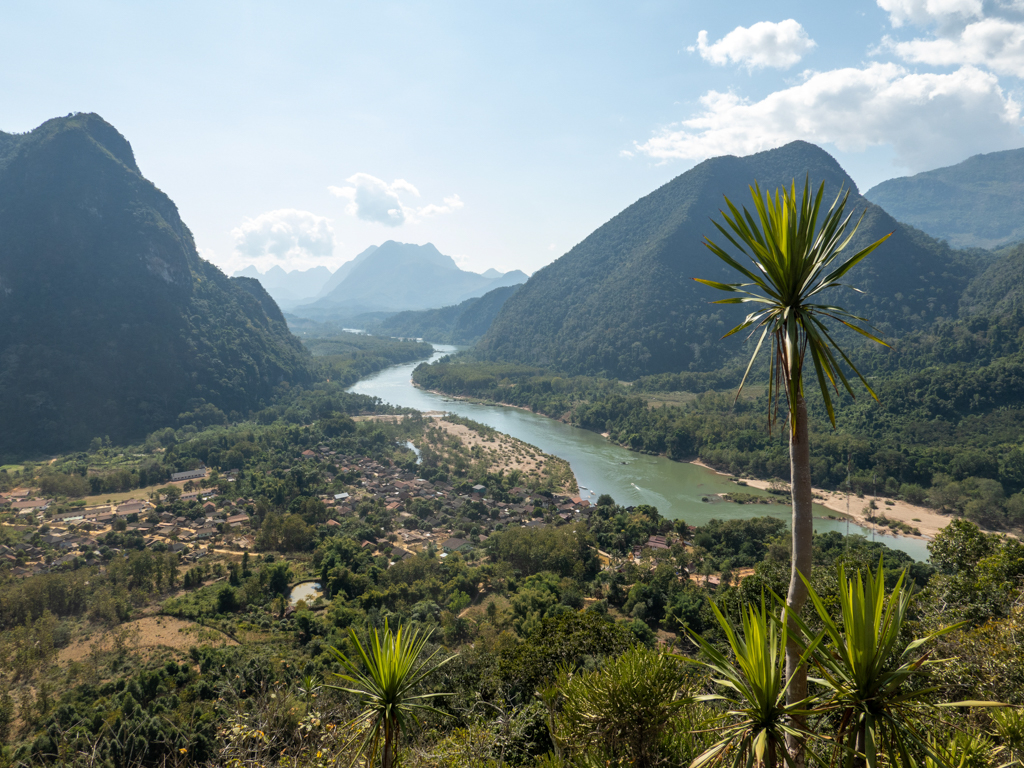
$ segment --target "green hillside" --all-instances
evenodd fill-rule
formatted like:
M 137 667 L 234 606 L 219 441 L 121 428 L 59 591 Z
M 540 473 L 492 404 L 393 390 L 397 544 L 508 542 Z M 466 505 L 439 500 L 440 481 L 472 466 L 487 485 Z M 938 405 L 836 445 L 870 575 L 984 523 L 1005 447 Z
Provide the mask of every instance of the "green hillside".
M 841 187 L 852 190 L 848 210 L 867 213 L 852 247 L 894 232 L 884 248 L 861 264 L 848 279 L 865 293 L 848 292 L 837 298 L 853 311 L 868 316 L 886 337 L 903 333 L 938 316 L 955 316 L 958 298 L 972 275 L 984 264 L 985 255 L 960 253 L 893 219 L 886 212 L 859 196 L 852 180 L 829 154 L 809 143 L 794 142 L 784 147 L 743 158 L 727 156 L 705 161 L 624 210 L 559 259 L 533 275 L 526 285 L 505 305 L 476 351 L 485 359 L 545 365 L 570 374 L 601 374 L 626 379 L 666 372 L 716 370 L 740 348 L 741 338 L 723 344 L 719 338 L 743 315 L 742 310 L 710 305 L 717 297 L 691 279 L 695 277 L 731 281 L 735 276 L 701 244 L 703 236 L 714 231 L 709 219 L 718 216 L 723 194 L 740 203 L 749 201 L 748 185 L 756 181 L 769 190 L 809 174 L 812 182 L 825 182 L 827 196 L 834 196 Z
M 479 297 L 470 298 L 460 304 L 429 310 L 401 312 L 389 317 L 372 330 L 380 335 L 420 338 L 439 343 L 463 345 L 473 344 L 485 334 L 505 302 L 520 289 L 519 285 L 497 288 Z
M 140 173 L 128 141 L 97 115 L 82 114 L 49 121 L 26 135 L 0 134 L 0 316 L 0 424 L 0 456 L 60 451 L 84 445 L 97 435 L 125 441 L 159 427 L 178 424 L 178 415 L 208 404 L 224 412 L 244 414 L 272 397 L 280 384 L 310 382 L 309 357 L 289 331 L 277 305 L 254 279 L 228 277 L 198 256 L 193 240 L 172 201 Z
M 1024 239 L 1024 148 L 974 156 L 956 165 L 885 181 L 869 190 L 864 196 L 882 207 L 897 219 L 919 228 L 936 238 L 941 238 L 958 248 L 976 247 L 991 248 Z

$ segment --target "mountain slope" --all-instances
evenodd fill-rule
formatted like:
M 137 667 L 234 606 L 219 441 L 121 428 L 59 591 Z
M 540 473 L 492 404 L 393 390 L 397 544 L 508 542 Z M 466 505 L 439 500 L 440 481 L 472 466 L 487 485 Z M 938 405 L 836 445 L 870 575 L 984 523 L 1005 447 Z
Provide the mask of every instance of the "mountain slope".
M 511 285 L 494 289 L 480 297 L 473 297 L 456 305 L 435 309 L 402 312 L 389 317 L 371 331 L 378 335 L 395 336 L 410 338 L 421 338 L 427 341 L 448 344 L 466 345 L 474 343 L 484 335 L 505 302 L 519 289 L 521 285 Z
M 947 240 L 953 247 L 964 248 L 971 247 L 990 248 L 1024 239 L 1024 148 L 973 156 L 960 164 L 882 182 L 865 193 L 865 197 L 883 208 L 898 220 L 915 226 L 933 237 Z
M 289 331 L 276 304 L 255 279 L 229 278 L 198 256 L 191 236 L 170 199 L 141 175 L 128 142 L 97 115 L 82 114 L 49 121 L 26 135 L 0 135 L 0 329 L 0 456 L 74 449 L 103 434 L 124 442 L 161 426 L 176 425 L 178 415 L 208 403 L 224 411 L 244 413 L 259 406 L 283 382 L 309 382 L 309 357 Z
M 495 278 L 461 270 L 452 258 L 440 253 L 433 244 L 418 245 L 387 241 L 352 268 L 347 277 L 329 293 L 313 303 L 295 308 L 296 314 L 312 317 L 345 314 L 349 316 L 372 312 L 426 309 L 456 304 L 468 298 L 481 295 L 494 287 L 526 279 L 521 271 Z
M 309 294 L 314 301 L 324 297 L 328 295 L 336 289 L 348 276 L 354 268 L 360 264 L 374 252 L 379 247 L 375 245 L 370 245 L 352 259 L 346 262 L 339 267 L 315 294 Z
M 807 142 L 794 142 L 784 147 L 742 158 L 727 156 L 705 161 L 628 207 L 559 259 L 538 272 L 504 306 L 476 351 L 486 359 L 547 365 L 568 373 L 604 374 L 627 379 L 654 373 L 717 369 L 738 351 L 743 339 L 719 340 L 745 314 L 741 308 L 709 304 L 722 296 L 692 280 L 693 276 L 730 282 L 740 279 L 701 244 L 704 234 L 718 234 L 708 219 L 719 217 L 723 194 L 738 204 L 750 206 L 748 186 L 756 180 L 767 190 L 809 176 L 814 184 L 824 181 L 829 203 L 841 187 L 851 190 L 848 210 L 867 213 L 851 248 L 893 232 L 886 244 L 851 273 L 848 281 L 867 293 L 845 292 L 834 300 L 871 319 L 883 334 L 899 334 L 937 315 L 955 315 L 959 295 L 978 268 L 978 256 L 961 254 L 894 219 L 859 195 L 852 180 L 829 154 Z

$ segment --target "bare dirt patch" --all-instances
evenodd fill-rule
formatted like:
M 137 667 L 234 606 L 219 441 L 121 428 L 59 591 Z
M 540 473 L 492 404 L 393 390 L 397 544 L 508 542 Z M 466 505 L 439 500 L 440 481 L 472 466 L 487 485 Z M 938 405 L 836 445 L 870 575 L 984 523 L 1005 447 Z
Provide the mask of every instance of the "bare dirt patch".
M 546 454 L 534 446 L 500 432 L 483 434 L 465 425 L 448 421 L 443 416 L 433 415 L 433 425 L 447 435 L 456 438 L 462 448 L 466 449 L 477 461 L 481 461 L 487 469 L 508 471 L 517 470 L 528 476 L 557 478 L 560 482 L 563 492 L 578 493 L 574 477 L 566 462 L 556 457 Z M 434 449 L 444 452 L 447 447 L 435 444 Z
M 111 650 L 119 641 L 134 650 L 163 647 L 184 651 L 193 646 L 204 645 L 219 647 L 239 644 L 221 632 L 201 625 L 194 622 L 166 616 L 152 616 L 129 622 L 119 627 L 78 640 L 61 650 L 58 656 L 59 663 L 66 664 L 84 659 L 95 650 Z

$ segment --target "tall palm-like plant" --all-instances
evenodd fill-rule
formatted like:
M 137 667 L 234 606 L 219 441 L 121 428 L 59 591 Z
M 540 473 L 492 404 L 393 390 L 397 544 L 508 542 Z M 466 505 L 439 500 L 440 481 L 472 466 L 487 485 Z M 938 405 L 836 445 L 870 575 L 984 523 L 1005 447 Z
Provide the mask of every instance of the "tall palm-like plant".
M 769 429 L 777 417 L 781 391 L 785 393 L 789 414 L 792 505 L 792 570 L 787 600 L 788 612 L 798 614 L 808 597 L 802 576 L 810 577 L 812 561 L 812 497 L 807 416 L 803 381 L 804 363 L 809 355 L 833 428 L 835 420 L 831 390 L 839 391 L 839 384 L 852 396 L 854 392 L 840 362 L 850 369 L 874 398 L 874 392 L 828 331 L 825 321 L 834 321 L 879 343 L 883 343 L 860 325 L 867 321 L 824 302 L 823 293 L 843 286 L 843 277 L 886 239 L 888 235 L 847 257 L 845 252 L 863 217 L 850 229 L 851 214 L 844 213 L 849 194 L 841 190 L 830 208 L 821 216 L 824 183 L 813 196 L 808 178 L 799 197 L 794 182 L 789 190 L 776 191 L 774 198 L 755 185 L 750 189 L 757 218 L 725 199 L 729 212 L 721 212 L 726 225 L 712 222 L 733 248 L 752 262 L 748 268 L 708 237 L 704 245 L 750 282 L 727 283 L 698 279 L 702 284 L 737 295 L 714 303 L 751 305 L 752 312 L 725 336 L 750 328 L 762 332 L 740 385 L 740 391 L 766 339 L 770 348 L 769 403 Z M 801 701 L 807 696 L 806 669 L 799 662 L 800 650 L 792 641 L 787 648 L 787 675 L 790 679 L 789 702 Z
M 416 686 L 430 673 L 452 660 L 454 656 L 442 660 L 436 665 L 431 663 L 441 651 L 437 650 L 425 659 L 419 659 L 431 634 L 417 630 L 407 631 L 402 627 L 392 632 L 385 620 L 383 632 L 374 629 L 365 647 L 353 629 L 349 630 L 351 642 L 356 651 L 356 659 L 352 660 L 336 648 L 330 649 L 346 672 L 335 674 L 349 685 L 327 686 L 357 695 L 362 699 L 364 708 L 352 723 L 353 740 L 361 739 L 353 763 L 361 755 L 366 755 L 366 766 L 374 766 L 379 753 L 382 768 L 394 768 L 397 764 L 401 732 L 422 712 L 438 712 L 429 702 L 447 693 L 414 693 Z

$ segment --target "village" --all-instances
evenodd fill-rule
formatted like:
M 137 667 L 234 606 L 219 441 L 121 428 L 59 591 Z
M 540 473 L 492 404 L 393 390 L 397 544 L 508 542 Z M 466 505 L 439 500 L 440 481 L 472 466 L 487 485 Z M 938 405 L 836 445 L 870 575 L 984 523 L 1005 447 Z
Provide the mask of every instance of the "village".
M 230 487 L 238 473 L 230 471 L 221 476 L 205 468 L 172 474 L 170 485 L 148 491 L 149 499 L 129 499 L 116 504 L 72 506 L 35 495 L 32 488 L 16 488 L 0 498 L 0 522 L 20 532 L 20 542 L 0 545 L 0 564 L 9 567 L 11 574 L 18 578 L 99 563 L 135 550 L 179 553 L 183 563 L 191 563 L 214 552 L 239 553 L 256 548 L 252 520 L 255 510 L 254 499 L 243 496 L 231 497 Z M 522 485 L 494 493 L 481 484 L 459 489 L 449 481 L 429 481 L 397 465 L 386 465 L 373 459 L 337 455 L 326 446 L 302 452 L 301 460 L 329 466 L 355 480 L 342 491 L 318 495 L 326 510 L 323 536 L 343 527 L 343 521 L 357 518 L 360 502 L 377 501 L 393 524 L 379 536 L 362 540 L 362 546 L 395 562 L 431 548 L 443 557 L 452 552 L 466 553 L 482 545 L 494 530 L 515 526 L 531 528 L 561 525 L 589 519 L 591 503 L 577 496 L 534 492 Z M 652 536 L 645 546 L 652 549 L 668 549 L 671 543 L 662 536 Z M 602 564 L 609 567 L 612 558 L 601 551 Z M 641 546 L 632 552 L 639 561 Z

